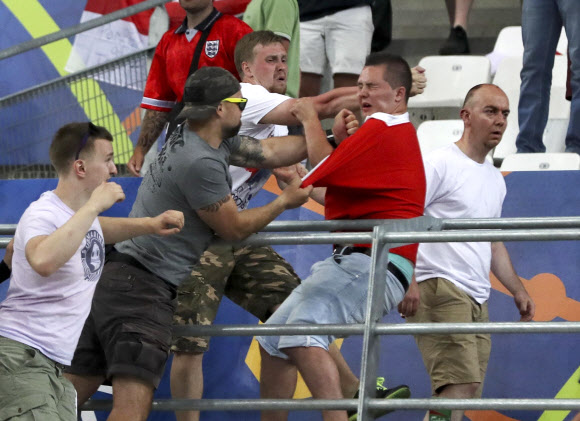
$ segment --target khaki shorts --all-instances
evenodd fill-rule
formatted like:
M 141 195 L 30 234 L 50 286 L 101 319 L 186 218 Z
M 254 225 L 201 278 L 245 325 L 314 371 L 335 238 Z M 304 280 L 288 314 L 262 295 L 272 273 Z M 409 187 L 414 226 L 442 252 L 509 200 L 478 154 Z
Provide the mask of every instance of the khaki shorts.
M 262 321 L 267 320 L 271 313 L 272 308 L 282 303 L 300 283 L 300 279 L 289 263 L 270 247 L 255 247 L 251 246 L 239 247 L 213 245 L 202 255 L 200 262 L 194 269 L 189 279 L 182 283 L 178 289 L 178 303 L 174 318 L 174 325 L 211 325 L 216 316 L 221 300 L 224 295 Z M 209 350 L 209 337 L 184 337 L 174 336 L 171 348 L 174 352 L 201 353 Z
M 76 404 L 76 392 L 72 383 L 63 376 L 63 366 L 53 361 L 34 348 L 8 338 L 0 337 L 0 421 L 9 420 L 25 421 L 29 420 L 58 421 L 77 421 Z
M 431 380 L 433 395 L 437 394 L 443 386 L 451 384 L 476 383 L 483 383 L 491 348 L 491 339 L 489 334 L 443 334 L 441 335 L 417 335 L 415 338 Z M 474 301 L 471 297 L 448 280 L 441 278 L 432 278 L 419 283 L 420 293 L 420 305 L 416 315 L 406 319 L 410 323 L 434 323 L 489 322 L 487 302 L 481 305 Z M 481 394 L 481 385 L 478 392 L 478 398 Z

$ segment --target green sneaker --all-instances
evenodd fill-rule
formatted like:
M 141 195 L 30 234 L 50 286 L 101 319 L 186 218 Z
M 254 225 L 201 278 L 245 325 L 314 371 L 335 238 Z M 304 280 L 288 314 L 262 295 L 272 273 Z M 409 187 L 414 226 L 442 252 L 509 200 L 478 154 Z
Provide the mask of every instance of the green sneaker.
M 409 387 L 406 385 L 401 385 L 391 388 L 387 388 L 383 385 L 385 380 L 382 376 L 377 378 L 376 395 L 376 399 L 406 399 L 410 397 L 411 393 Z M 358 417 L 358 414 L 356 410 L 347 410 L 348 421 L 357 421 Z M 378 418 L 387 414 L 394 411 L 392 410 L 377 410 L 374 417 Z M 359 396 L 358 390 L 354 397 L 356 400 Z

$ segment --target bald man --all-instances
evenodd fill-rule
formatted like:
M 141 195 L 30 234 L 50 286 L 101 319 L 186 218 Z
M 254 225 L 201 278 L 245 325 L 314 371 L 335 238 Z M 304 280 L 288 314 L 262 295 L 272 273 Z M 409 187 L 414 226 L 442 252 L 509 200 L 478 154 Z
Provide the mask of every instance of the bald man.
M 426 156 L 424 161 L 427 186 L 424 214 L 439 218 L 481 218 L 500 217 L 506 190 L 505 182 L 501 174 L 485 157 L 499 143 L 506 128 L 509 111 L 508 98 L 498 86 L 488 84 L 474 86 L 468 93 L 460 114 L 465 125 L 461 139 Z M 489 278 L 490 270 L 513 296 L 522 321 L 533 320 L 535 306 L 514 269 L 503 242 L 454 243 L 424 243 L 419 246 L 415 271 L 415 278 L 399 308 L 400 313 L 410 322 L 426 323 L 441 322 L 489 322 L 487 301 L 491 286 Z M 480 396 L 491 347 L 490 334 L 452 334 L 448 335 L 420 335 L 415 338 L 430 376 L 433 396 L 449 398 L 472 398 Z M 461 421 L 464 411 L 455 410 L 446 412 L 430 411 L 428 419 Z

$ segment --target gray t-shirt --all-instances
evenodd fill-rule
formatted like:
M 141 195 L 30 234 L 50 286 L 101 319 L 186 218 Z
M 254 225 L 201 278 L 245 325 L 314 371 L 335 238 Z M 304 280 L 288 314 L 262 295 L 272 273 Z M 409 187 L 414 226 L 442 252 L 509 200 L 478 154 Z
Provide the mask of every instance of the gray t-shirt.
M 195 133 L 183 125 L 175 131 L 151 165 L 140 187 L 129 217 L 154 217 L 167 210 L 178 210 L 183 212 L 185 221 L 184 226 L 180 233 L 171 236 L 147 235 L 134 238 L 117 244 L 115 249 L 132 256 L 153 273 L 174 285 L 178 285 L 189 276 L 193 267 L 214 237 L 214 232 L 197 215 L 196 210 L 216 202 L 230 194 L 232 183 L 228 168 L 230 154 L 238 150 L 241 140 L 237 136 L 223 141 L 218 149 L 212 147 Z

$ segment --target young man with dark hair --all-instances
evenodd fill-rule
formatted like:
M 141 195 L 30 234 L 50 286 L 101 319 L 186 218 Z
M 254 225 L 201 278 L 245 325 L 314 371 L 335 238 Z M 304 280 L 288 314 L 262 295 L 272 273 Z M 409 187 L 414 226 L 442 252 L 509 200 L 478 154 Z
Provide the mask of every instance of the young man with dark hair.
M 106 218 L 97 216 L 125 197 L 121 187 L 108 179 L 117 173 L 113 158 L 112 137 L 106 129 L 89 123 L 71 123 L 58 130 L 50 146 L 50 157 L 59 177 L 56 189 L 45 193 L 28 207 L 20 220 L 15 233 L 11 283 L 6 298 L 0 306 L 0 420 L 31 419 L 76 421 L 77 417 L 74 386 L 63 376 L 63 367 L 70 364 L 85 319 L 89 313 L 92 297 L 104 263 L 104 245 L 144 234 L 168 235 L 178 232 L 183 224 L 183 216 L 180 212 L 168 211 L 155 218 Z
M 325 198 L 325 219 L 405 219 L 422 216 L 425 191 L 425 178 L 421 156 L 415 130 L 409 121 L 407 110 L 407 93 L 411 88 L 411 71 L 402 58 L 384 53 L 376 53 L 369 56 L 358 80 L 358 98 L 362 113 L 366 120 L 356 133 L 348 137 L 342 113 L 337 116 L 334 131 L 341 142 L 335 150 L 328 144 L 312 102 L 307 99 L 299 100 L 292 109 L 293 114 L 303 123 L 306 135 L 309 159 L 315 165 L 325 160 L 302 184 L 327 188 Z M 270 318 L 266 324 L 314 324 L 363 323 L 365 316 L 368 281 L 371 268 L 370 245 L 348 245 L 336 245 L 333 256 L 313 266 L 311 273 Z M 262 353 L 261 393 L 264 398 L 291 398 L 296 382 L 296 368 L 300 372 L 314 397 L 322 399 L 343 399 L 337 368 L 328 351 L 329 344 L 335 339 L 332 335 L 279 336 L 258 337 Z M 389 255 L 389 265 L 383 306 L 385 315 L 402 300 L 411 280 L 417 248 L 416 244 L 392 249 Z M 323 411 L 324 421 L 347 421 L 347 411 Z M 287 411 L 263 411 L 261 420 L 283 420 L 287 418 Z M 356 413 L 351 413 L 350 419 L 356 419 Z
M 258 231 L 287 209 L 298 207 L 308 200 L 311 188 L 300 188 L 296 182 L 269 204 L 258 208 L 239 211 L 231 194 L 232 183 L 227 164 L 267 168 L 289 165 L 306 158 L 306 145 L 302 136 L 260 140 L 244 136 L 237 136 L 241 123 L 241 114 L 247 102 L 241 95 L 239 82 L 226 70 L 216 67 L 203 67 L 187 79 L 184 92 L 185 106 L 180 115 L 187 120 L 171 136 L 143 179 L 130 217 L 142 217 L 172 207 L 182 210 L 185 215 L 185 228 L 176 236 L 164 238 L 148 236 L 118 243 L 108 257 L 101 282 L 97 288 L 93 304 L 71 366 L 71 377 L 79 395 L 79 405 L 87 400 L 106 378 L 112 379 L 114 403 L 109 420 L 145 420 L 150 410 L 153 394 L 163 374 L 171 342 L 171 329 L 177 286 L 189 277 L 194 266 L 217 234 L 225 240 L 238 241 Z

